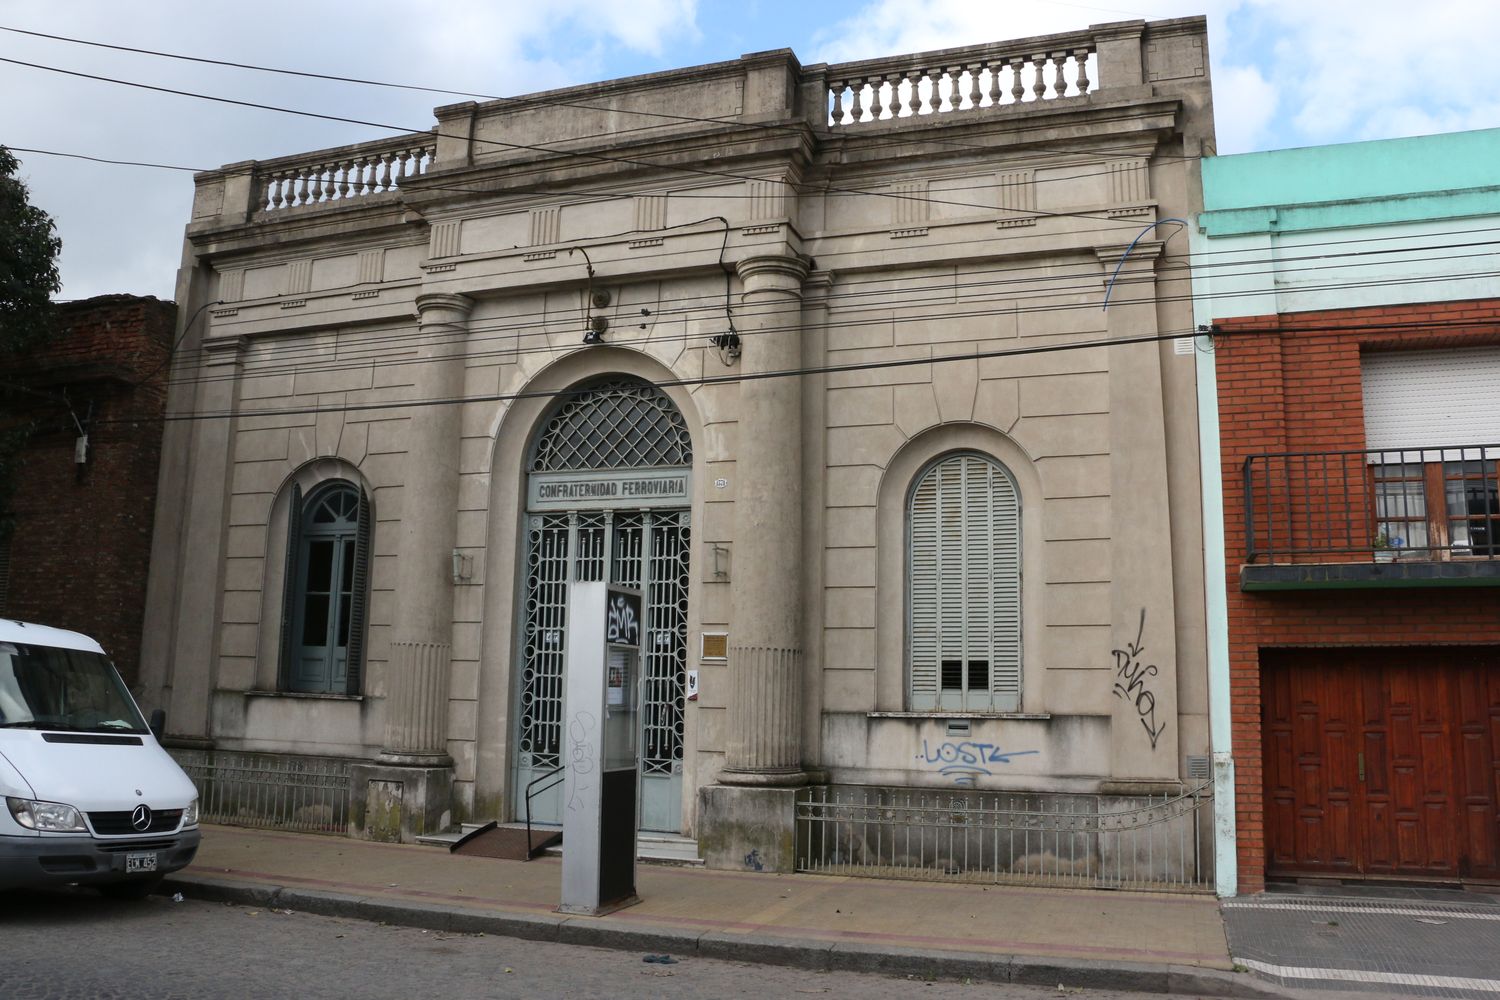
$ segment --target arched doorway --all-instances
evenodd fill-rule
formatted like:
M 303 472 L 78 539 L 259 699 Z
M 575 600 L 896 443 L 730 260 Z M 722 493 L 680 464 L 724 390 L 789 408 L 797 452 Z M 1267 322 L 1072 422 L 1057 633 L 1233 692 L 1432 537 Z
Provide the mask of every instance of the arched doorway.
M 558 403 L 542 423 L 528 453 L 523 576 L 520 581 L 515 790 L 517 815 L 524 813 L 527 785 L 563 764 L 562 698 L 568 585 L 574 580 L 607 580 L 642 590 L 645 622 L 645 658 L 641 693 L 641 829 L 676 833 L 681 825 L 684 696 L 688 579 L 691 440 L 682 415 L 661 389 L 636 379 L 618 376 L 574 388 Z M 542 822 L 561 822 L 561 786 L 533 795 L 532 818 Z

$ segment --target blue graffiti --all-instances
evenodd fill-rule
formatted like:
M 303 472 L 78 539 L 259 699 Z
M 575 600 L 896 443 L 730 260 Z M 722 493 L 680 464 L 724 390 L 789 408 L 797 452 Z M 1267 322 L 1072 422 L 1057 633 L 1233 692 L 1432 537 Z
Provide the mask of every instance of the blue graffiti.
M 744 856 L 744 861 L 746 868 L 758 872 L 764 871 L 764 864 L 760 856 L 758 849 L 754 849 Z
M 930 748 L 926 738 L 922 743 L 922 751 L 915 757 L 929 765 L 938 765 L 938 773 L 952 778 L 959 787 L 973 787 L 978 776 L 990 776 L 994 772 L 986 765 L 995 764 L 1010 764 L 1015 757 L 1039 754 L 1038 750 L 1004 750 L 997 744 L 966 741 L 941 743 L 934 749 Z

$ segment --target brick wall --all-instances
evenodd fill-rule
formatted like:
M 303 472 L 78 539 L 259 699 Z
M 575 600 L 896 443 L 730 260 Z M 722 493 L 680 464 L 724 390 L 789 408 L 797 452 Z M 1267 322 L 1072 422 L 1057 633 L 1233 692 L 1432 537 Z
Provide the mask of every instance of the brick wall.
M 1500 343 L 1500 299 L 1235 318 L 1216 322 L 1225 332 L 1216 349 L 1226 534 L 1230 673 L 1236 784 L 1239 880 L 1242 893 L 1263 890 L 1266 847 L 1263 814 L 1264 785 L 1259 654 L 1266 647 L 1320 645 L 1475 644 L 1500 642 L 1500 588 L 1243 593 L 1237 578 L 1246 550 L 1241 466 L 1246 456 L 1262 452 L 1364 449 L 1364 433 L 1360 357 L 1363 350 L 1431 349 Z
M 6 423 L 31 422 L 35 429 L 25 449 L 12 506 L 16 527 L 10 543 L 10 577 L 3 611 L 6 616 L 86 632 L 99 640 L 130 684 L 136 681 L 162 433 L 166 378 L 164 362 L 172 342 L 176 305 L 149 297 L 113 295 L 62 305 L 60 332 L 47 346 L 0 367 L 0 380 L 29 387 L 34 393 L 10 393 L 5 400 Z M 88 462 L 80 468 L 73 459 L 78 432 L 62 395 L 89 430 Z

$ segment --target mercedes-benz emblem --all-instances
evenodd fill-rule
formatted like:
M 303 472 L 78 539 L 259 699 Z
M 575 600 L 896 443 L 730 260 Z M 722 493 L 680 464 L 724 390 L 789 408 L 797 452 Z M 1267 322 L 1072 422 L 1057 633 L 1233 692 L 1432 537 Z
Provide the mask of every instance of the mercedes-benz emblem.
M 144 804 L 140 804 L 131 812 L 131 824 L 134 829 L 140 832 L 144 832 L 149 829 L 152 819 L 152 814 L 150 808 Z

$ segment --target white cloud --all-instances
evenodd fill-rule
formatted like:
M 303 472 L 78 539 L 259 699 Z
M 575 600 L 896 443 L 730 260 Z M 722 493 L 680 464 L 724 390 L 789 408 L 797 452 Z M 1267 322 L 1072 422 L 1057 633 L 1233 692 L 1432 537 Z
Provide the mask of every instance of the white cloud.
M 1223 154 L 1245 152 L 1260 148 L 1259 142 L 1264 136 L 1277 111 L 1279 95 L 1277 88 L 1263 77 L 1258 68 L 1251 66 L 1230 66 L 1218 70 L 1213 77 L 1214 116 L 1218 153 Z
M 110 0 L 65 3 L 10 3 L 5 23 L 47 33 L 282 68 L 504 95 L 524 93 L 610 78 L 612 58 L 625 53 L 657 55 L 698 37 L 696 0 L 637 0 L 627 5 L 602 0 L 559 0 L 499 4 L 489 0 L 450 0 L 428 15 L 399 0 L 379 0 L 333 7 L 286 2 L 225 5 L 168 0 L 126 5 Z M 244 159 L 260 159 L 376 138 L 388 131 L 171 96 L 0 64 L 0 92 L 25 98 L 2 103 L 0 144 L 207 168 Z M 170 297 L 193 189 L 189 174 L 89 164 L 20 152 L 35 202 L 54 216 L 63 240 L 64 297 L 74 298 L 124 291 Z M 418 130 L 432 126 L 431 107 L 463 98 L 251 73 L 5 34 L 7 57 L 106 76 Z

